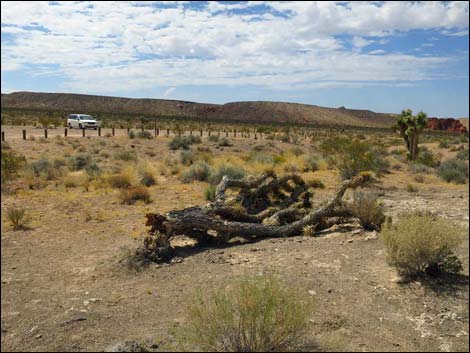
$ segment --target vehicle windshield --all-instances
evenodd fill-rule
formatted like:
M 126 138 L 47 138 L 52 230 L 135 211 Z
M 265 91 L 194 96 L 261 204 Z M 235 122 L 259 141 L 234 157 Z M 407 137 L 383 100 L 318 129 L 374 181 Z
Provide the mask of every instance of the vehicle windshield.
M 94 118 L 92 116 L 88 115 L 79 115 L 79 118 L 83 120 L 90 120 L 88 119 L 94 120 Z

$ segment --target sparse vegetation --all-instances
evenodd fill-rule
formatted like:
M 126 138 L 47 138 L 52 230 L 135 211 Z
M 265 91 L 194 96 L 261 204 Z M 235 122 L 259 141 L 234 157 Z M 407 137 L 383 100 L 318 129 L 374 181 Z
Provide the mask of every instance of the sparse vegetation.
M 11 180 L 18 172 L 25 163 L 26 161 L 25 157 L 20 155 L 7 147 L 9 145 L 2 145 L 1 152 L 1 182 L 2 184 L 7 181 Z
M 126 188 L 121 190 L 119 196 L 122 203 L 125 204 L 129 205 L 133 204 L 137 201 L 141 200 L 145 203 L 150 203 L 151 199 L 150 194 L 147 188 L 142 186 L 135 186 L 137 187 L 132 187 Z
M 354 198 L 352 202 L 349 207 L 353 215 L 358 218 L 362 227 L 367 230 L 380 230 L 382 225 L 385 220 L 385 216 L 381 205 L 378 201 L 378 197 L 377 193 L 370 191 L 365 191 L 357 190 L 354 194 Z
M 459 184 L 463 184 L 467 182 L 469 178 L 469 167 L 468 162 L 463 161 L 458 159 L 451 159 L 442 163 L 438 169 L 437 173 L 439 177 L 448 182 Z
M 201 161 L 197 161 L 195 164 L 191 165 L 191 167 L 187 171 L 182 174 L 181 179 L 183 183 L 189 183 L 193 181 L 207 181 L 210 175 L 211 169 L 210 171 L 210 166 L 205 162 Z
M 6 213 L 8 219 L 12 226 L 13 230 L 17 231 L 26 229 L 28 224 L 30 220 L 30 218 L 28 217 L 26 209 L 22 208 L 9 208 Z
M 462 268 L 461 263 L 453 252 L 463 239 L 463 230 L 458 227 L 446 219 L 437 217 L 429 214 L 413 214 L 402 217 L 395 225 L 387 221 L 382 230 L 382 235 L 386 248 L 388 256 L 392 264 L 396 266 L 399 272 L 406 277 L 413 277 L 426 274 L 436 274 L 442 271 L 454 273 L 460 272 Z

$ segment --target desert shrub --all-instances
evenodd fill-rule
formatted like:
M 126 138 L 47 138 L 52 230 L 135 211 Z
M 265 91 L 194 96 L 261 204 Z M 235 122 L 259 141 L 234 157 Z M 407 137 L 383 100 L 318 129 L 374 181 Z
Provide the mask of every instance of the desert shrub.
M 192 144 L 196 144 L 201 143 L 201 141 L 200 137 L 199 137 L 191 135 L 189 136 L 177 136 L 172 139 L 168 144 L 170 149 L 172 150 L 185 149 L 185 150 L 189 149 Z
M 361 225 L 364 229 L 369 230 L 379 230 L 385 220 L 382 205 L 378 201 L 378 197 L 377 193 L 369 191 L 364 191 L 358 190 L 354 193 L 352 202 L 350 205 L 350 209 L 353 215 L 358 218 Z
M 421 147 L 420 147 L 418 156 L 416 159 L 416 163 L 417 163 L 433 168 L 439 165 L 439 162 L 434 154 L 424 146 L 423 146 Z
M 26 228 L 30 220 L 27 214 L 26 209 L 22 208 L 9 208 L 6 214 L 8 219 L 12 226 L 13 230 L 21 230 Z
M 130 130 L 128 136 L 130 139 L 134 139 L 136 136 L 135 132 L 132 130 Z
M 280 281 L 272 277 L 259 277 L 241 279 L 228 289 L 217 290 L 207 294 L 199 293 L 189 306 L 189 322 L 187 332 L 190 342 L 199 348 L 205 351 L 264 352 L 294 350 L 303 344 L 303 339 L 307 332 L 308 320 L 312 310 L 312 300 L 307 297 L 294 288 L 282 285 Z
M 419 163 L 409 163 L 408 166 L 408 170 L 413 173 L 427 173 L 432 172 L 433 169 L 429 167 Z
M 297 173 L 299 171 L 297 166 L 295 164 L 291 163 L 288 163 L 284 165 L 283 170 L 288 173 Z
M 215 199 L 216 186 L 211 184 L 204 190 L 204 195 L 206 200 L 210 201 L 214 201 Z
M 219 138 L 219 136 L 215 135 L 210 135 L 212 136 L 208 136 L 208 141 L 213 142 L 218 142 Z
M 284 156 L 276 154 L 272 154 L 265 152 L 257 152 L 255 151 L 250 153 L 246 159 L 250 162 L 265 164 L 281 164 L 285 162 L 286 160 Z
M 115 175 L 111 175 L 107 177 L 107 181 L 109 185 L 113 188 L 128 188 L 132 185 L 132 181 L 130 177 L 128 175 L 124 174 L 117 174 Z
M 221 181 L 224 176 L 227 176 L 232 179 L 242 179 L 246 176 L 246 171 L 242 168 L 237 166 L 231 165 L 223 164 L 215 171 L 214 171 L 210 174 L 209 181 L 211 184 L 216 185 Z
M 221 137 L 223 138 L 220 138 L 218 142 L 218 146 L 223 147 L 230 147 L 234 145 L 230 142 L 230 140 L 225 137 Z
M 129 161 L 133 161 L 137 160 L 137 157 L 134 151 L 122 151 L 114 154 L 113 158 L 116 160 Z
M 153 139 L 153 136 L 151 132 L 147 130 L 143 130 L 145 131 L 140 131 L 137 133 L 137 137 L 143 139 Z
M 10 149 L 5 149 L 3 144 L 2 146 L 1 151 L 1 182 L 2 184 L 7 181 L 12 179 L 18 172 L 26 162 L 25 157 L 16 153 L 16 152 Z
M 459 160 L 469 160 L 469 150 L 468 148 L 466 149 L 462 149 L 457 152 L 456 158 Z
M 320 157 L 315 155 L 308 155 L 304 157 L 304 166 L 302 171 L 305 172 L 311 171 L 312 172 L 319 170 L 319 167 Z
M 445 139 L 446 140 L 441 140 L 438 145 L 439 148 L 449 148 L 450 145 L 449 140 Z
M 465 184 L 469 177 L 469 166 L 467 162 L 461 160 L 455 159 L 451 159 L 442 163 L 438 169 L 437 173 L 439 177 L 443 179 L 448 182 L 459 184 Z
M 119 197 L 122 203 L 125 204 L 129 204 L 127 205 L 133 204 L 137 201 L 140 200 L 144 201 L 146 203 L 150 203 L 151 201 L 150 194 L 147 188 L 142 186 L 135 186 L 137 187 L 132 187 L 124 189 L 121 190 Z
M 305 151 L 300 147 L 298 146 L 296 146 L 291 148 L 290 147 L 289 152 L 296 156 L 299 156 L 305 153 Z
M 284 133 L 285 134 L 282 134 L 278 137 L 279 141 L 286 143 L 289 143 L 291 138 L 290 137 L 289 135 Z
M 351 140 L 347 138 L 329 138 L 319 146 L 325 156 L 329 159 L 331 163 L 339 169 L 342 179 L 349 179 L 363 171 L 371 171 L 375 173 L 379 176 L 387 171 L 389 167 L 389 162 L 383 157 L 387 154 L 385 148 L 378 146 L 374 146 L 366 142 L 355 139 Z
M 69 160 L 69 164 L 72 170 L 81 170 L 87 168 L 92 162 L 91 156 L 88 154 L 78 154 L 78 155 L 70 157 Z
M 412 214 L 404 217 L 394 224 L 387 222 L 382 229 L 382 236 L 390 262 L 397 267 L 398 271 L 406 277 L 412 277 L 424 274 L 435 274 L 441 271 L 456 273 L 461 272 L 462 266 L 460 262 L 453 252 L 461 242 L 463 238 L 463 230 L 459 228 L 448 220 L 428 214 Z
M 29 164 L 26 168 L 28 170 L 36 177 L 40 177 L 49 180 L 54 180 L 60 178 L 64 174 L 63 169 L 56 167 L 46 158 L 43 158 L 39 160 Z
M 181 181 L 184 183 L 189 183 L 193 181 L 207 181 L 210 175 L 210 168 L 208 164 L 202 161 L 197 161 L 199 162 L 194 163 L 187 171 L 183 173 L 181 177 Z
M 416 175 L 414 178 L 415 181 L 419 183 L 424 183 L 425 180 L 423 176 L 421 175 Z
M 196 158 L 194 152 L 193 152 L 190 150 L 184 150 L 180 152 L 180 160 L 182 164 L 187 166 L 193 164 Z
M 415 185 L 411 184 L 407 184 L 406 189 L 407 191 L 411 193 L 415 193 L 418 192 L 418 188 Z

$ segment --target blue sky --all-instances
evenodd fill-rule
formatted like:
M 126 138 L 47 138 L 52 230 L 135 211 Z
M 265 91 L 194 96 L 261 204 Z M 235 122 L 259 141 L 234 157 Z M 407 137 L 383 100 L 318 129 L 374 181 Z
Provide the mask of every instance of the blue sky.
M 161 98 L 216 103 L 252 100 L 269 100 L 295 102 L 333 107 L 343 106 L 385 112 L 397 112 L 405 108 L 425 111 L 431 116 L 458 117 L 469 116 L 469 7 L 468 2 L 254 2 L 138 2 L 1 2 L 1 89 L 3 93 L 18 91 L 59 92 L 150 98 Z

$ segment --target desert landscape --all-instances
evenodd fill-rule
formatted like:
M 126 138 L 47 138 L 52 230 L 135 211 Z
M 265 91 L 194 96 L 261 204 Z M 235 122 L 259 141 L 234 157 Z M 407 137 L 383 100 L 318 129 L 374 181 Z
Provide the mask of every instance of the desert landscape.
M 181 350 L 185 335 L 179 331 L 188 318 L 185 306 L 197 288 L 221 287 L 241 276 L 267 274 L 279 276 L 283 282 L 301 288 L 304 295 L 315 300 L 315 311 L 309 318 L 309 335 L 320 348 L 328 350 L 382 350 L 403 351 L 423 349 L 465 351 L 468 345 L 468 236 L 458 248 L 457 253 L 463 264 L 462 275 L 400 282 L 396 269 L 388 263 L 384 245 L 379 232 L 363 230 L 357 222 L 331 227 L 312 236 L 302 235 L 278 239 L 245 240 L 239 239 L 220 247 L 186 247 L 188 239 L 174 238 L 174 246 L 184 246 L 169 262 L 130 266 L 125 260 L 141 243 L 147 232 L 145 215 L 150 212 L 166 212 L 206 203 L 205 191 L 210 183 L 203 181 L 187 181 L 184 175 L 199 162 L 204 160 L 214 174 L 225 168 L 232 175 L 258 175 L 271 168 L 278 173 L 296 172 L 306 180 L 317 180 L 324 186 L 314 191 L 314 202 L 317 206 L 332 196 L 342 180 L 339 172 L 320 151 L 326 138 L 306 139 L 301 136 L 295 143 L 280 141 L 268 135 L 262 138 L 207 137 L 207 133 L 188 150 L 170 148 L 178 136 L 148 136 L 137 130 L 134 138 L 130 138 L 122 131 L 113 137 L 103 128 L 103 136 L 98 138 L 96 131 L 87 131 L 88 137 L 57 135 L 10 139 L 2 143 L 2 153 L 12 151 L 25 157 L 29 167 L 2 188 L 2 350 L 102 350 L 133 340 L 149 350 Z M 448 183 L 436 174 L 437 168 L 409 164 L 404 157 L 405 148 L 395 134 L 388 132 L 380 135 L 358 136 L 366 142 L 381 145 L 389 167 L 374 186 L 386 216 L 396 218 L 414 211 L 430 211 L 468 230 L 468 180 L 462 184 Z M 465 153 L 468 162 L 468 135 L 445 136 L 438 134 L 427 138 L 423 144 L 434 158 L 443 162 Z M 144 175 L 147 179 L 148 198 L 132 204 L 123 204 L 121 183 L 130 182 L 128 187 L 142 185 Z M 6 213 L 13 208 L 25 209 L 29 221 L 23 230 L 13 230 Z M 5 126 L 6 136 L 21 135 L 22 127 Z
M 1 1 L 1 351 L 16 352 L 469 352 L 469 2 L 200 1 L 42 2 Z

